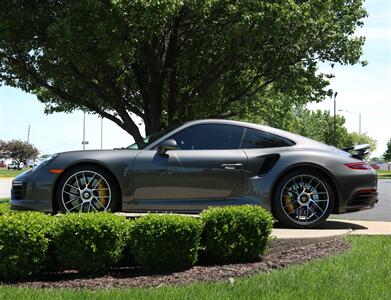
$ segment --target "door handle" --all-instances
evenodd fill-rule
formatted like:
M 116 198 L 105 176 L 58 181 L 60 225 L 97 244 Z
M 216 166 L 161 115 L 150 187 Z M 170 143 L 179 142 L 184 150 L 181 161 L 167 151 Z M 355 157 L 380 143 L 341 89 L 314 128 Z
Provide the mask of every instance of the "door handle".
M 222 163 L 220 167 L 225 169 L 228 170 L 233 170 L 241 167 L 244 165 L 241 163 Z

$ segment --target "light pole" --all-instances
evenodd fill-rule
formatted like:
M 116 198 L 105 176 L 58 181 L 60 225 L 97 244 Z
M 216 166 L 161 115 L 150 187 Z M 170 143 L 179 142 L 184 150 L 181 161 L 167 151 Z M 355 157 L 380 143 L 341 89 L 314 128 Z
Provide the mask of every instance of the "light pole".
M 83 138 L 82 142 L 83 148 L 83 152 L 85 149 L 85 145 L 88 144 L 88 141 L 85 140 L 85 111 L 83 114 Z
M 333 142 L 335 148 L 336 146 L 336 98 L 338 94 L 338 92 L 335 92 L 334 95 L 334 121 L 333 128 L 334 126 L 333 135 Z
M 101 142 L 100 145 L 102 151 L 103 148 L 103 117 L 101 117 Z
M 341 112 L 346 112 L 356 116 L 358 116 L 359 122 L 359 135 L 361 135 L 362 129 L 362 120 L 361 113 L 357 113 L 347 110 L 341 109 L 337 110 Z
M 28 143 L 29 143 L 30 137 L 30 123 L 28 126 L 27 142 Z

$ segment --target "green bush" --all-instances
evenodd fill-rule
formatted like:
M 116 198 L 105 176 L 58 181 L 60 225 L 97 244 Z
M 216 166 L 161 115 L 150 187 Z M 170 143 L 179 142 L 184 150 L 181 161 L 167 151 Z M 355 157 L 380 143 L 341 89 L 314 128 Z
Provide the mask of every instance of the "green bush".
M 52 217 L 39 213 L 26 212 L 19 214 L 12 214 L 0 216 L 0 275 L 1 279 L 13 279 L 28 276 L 39 272 L 47 258 L 47 252 L 50 242 L 48 236 L 48 232 L 52 229 L 51 224 Z
M 164 271 L 182 269 L 192 266 L 197 260 L 201 231 L 202 233 L 202 222 L 198 219 L 190 217 L 174 215 L 148 215 L 134 221 L 131 228 L 131 250 L 137 263 L 141 265 L 142 268 L 151 270 Z
M 129 236 L 130 222 L 125 217 L 114 215 L 110 213 L 100 213 L 76 214 L 59 215 L 55 233 L 53 234 L 54 250 L 57 261 L 61 269 L 75 269 L 84 272 L 102 272 L 114 265 L 120 260 L 126 245 L 129 243 Z
M 201 214 L 201 217 L 204 222 L 204 228 L 202 236 L 202 243 L 205 248 L 204 255 L 208 261 L 216 263 L 227 263 L 251 261 L 260 257 L 264 252 L 272 230 L 273 218 L 271 214 L 259 206 L 253 206 L 248 205 L 244 206 L 218 207 L 208 209 Z
M 0 216 L 2 215 L 9 214 L 13 211 L 10 210 L 10 207 L 9 202 L 1 202 L 0 205 Z

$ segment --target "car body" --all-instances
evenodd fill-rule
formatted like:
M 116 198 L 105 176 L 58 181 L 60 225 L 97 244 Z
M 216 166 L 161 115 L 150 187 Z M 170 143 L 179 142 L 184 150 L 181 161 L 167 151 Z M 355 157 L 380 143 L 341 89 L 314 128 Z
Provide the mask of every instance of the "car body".
M 168 132 L 147 138 L 145 146 L 140 150 L 136 144 L 124 149 L 63 152 L 50 158 L 34 168 L 16 177 L 12 184 L 11 209 L 34 210 L 49 212 L 63 211 L 118 210 L 126 212 L 171 212 L 196 213 L 211 206 L 252 204 L 261 206 L 272 211 L 281 222 L 291 226 L 304 228 L 318 226 L 332 213 L 344 213 L 373 207 L 377 201 L 377 174 L 366 162 L 353 157 L 349 153 L 295 134 L 262 125 L 226 120 L 199 120 L 186 123 Z M 307 221 L 309 215 L 313 216 Z

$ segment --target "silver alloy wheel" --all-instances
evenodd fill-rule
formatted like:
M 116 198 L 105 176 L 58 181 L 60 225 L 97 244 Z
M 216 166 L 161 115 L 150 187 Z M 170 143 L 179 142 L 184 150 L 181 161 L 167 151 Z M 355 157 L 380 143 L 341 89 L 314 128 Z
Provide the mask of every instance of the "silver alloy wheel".
M 61 195 L 62 199 L 62 203 L 67 212 L 90 212 L 105 211 L 110 207 L 111 197 L 111 189 L 109 184 L 105 178 L 97 172 L 86 170 L 84 171 L 80 171 L 71 175 L 67 180 L 63 186 Z
M 329 208 L 330 200 L 329 192 L 323 182 L 313 175 L 303 174 L 291 178 L 284 186 L 281 192 L 280 199 L 283 210 L 290 220 L 299 225 L 308 225 L 317 221 L 323 217 Z

